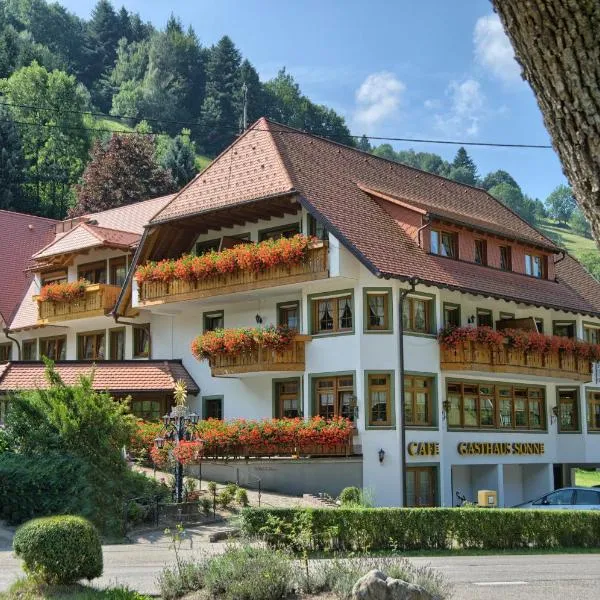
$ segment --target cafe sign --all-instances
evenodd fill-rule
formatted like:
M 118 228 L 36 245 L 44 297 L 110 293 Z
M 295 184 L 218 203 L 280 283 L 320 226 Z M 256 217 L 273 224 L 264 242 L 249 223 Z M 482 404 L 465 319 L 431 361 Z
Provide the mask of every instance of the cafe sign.
M 409 456 L 439 456 L 439 442 L 408 442 L 407 449 Z
M 502 443 L 482 442 L 459 442 L 457 447 L 459 455 L 464 456 L 470 456 L 499 455 L 503 456 L 508 455 L 543 455 L 545 451 L 544 443 L 532 442 L 506 442 Z

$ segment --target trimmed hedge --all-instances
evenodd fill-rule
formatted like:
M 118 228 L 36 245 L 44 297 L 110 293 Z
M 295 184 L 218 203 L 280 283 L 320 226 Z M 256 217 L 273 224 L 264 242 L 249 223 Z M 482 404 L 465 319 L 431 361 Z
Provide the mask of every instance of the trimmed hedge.
M 103 571 L 103 560 L 101 544 L 98 532 L 92 523 L 81 517 L 71 516 L 57 516 L 35 519 L 26 523 L 17 530 L 13 542 L 13 547 L 16 555 L 24 560 L 26 571 L 39 576 L 46 582 L 52 584 L 71 584 L 83 579 L 90 580 L 100 576 Z
M 304 509 L 264 509 L 246 508 L 242 513 L 242 530 L 245 535 L 264 538 L 271 544 L 293 547 L 293 539 L 299 531 L 309 529 L 313 548 L 317 550 L 388 550 L 487 549 L 600 547 L 600 511 L 503 509 L 458 508 L 374 508 Z

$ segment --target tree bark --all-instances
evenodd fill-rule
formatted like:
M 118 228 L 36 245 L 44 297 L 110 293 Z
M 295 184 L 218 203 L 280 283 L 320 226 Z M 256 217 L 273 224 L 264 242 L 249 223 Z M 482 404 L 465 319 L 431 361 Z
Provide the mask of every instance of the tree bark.
M 600 246 L 600 0 L 491 0 L 512 43 L 517 60 L 522 68 L 522 76 L 531 85 L 566 176 L 572 186 L 577 202 L 590 222 L 596 243 Z

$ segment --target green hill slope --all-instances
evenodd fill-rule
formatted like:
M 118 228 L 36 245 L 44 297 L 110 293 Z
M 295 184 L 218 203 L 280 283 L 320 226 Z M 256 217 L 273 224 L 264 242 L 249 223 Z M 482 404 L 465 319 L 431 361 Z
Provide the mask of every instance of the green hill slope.
M 595 242 L 591 239 L 577 234 L 567 227 L 560 227 L 552 220 L 547 219 L 537 223 L 537 228 L 543 233 L 564 247 L 568 252 L 576 257 L 580 257 L 585 252 L 597 250 Z

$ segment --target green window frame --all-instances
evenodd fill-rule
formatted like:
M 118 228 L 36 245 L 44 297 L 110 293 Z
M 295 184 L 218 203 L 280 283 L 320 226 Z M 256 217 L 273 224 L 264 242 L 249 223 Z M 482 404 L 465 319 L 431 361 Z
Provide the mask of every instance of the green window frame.
M 575 320 L 565 320 L 561 319 L 552 321 L 553 327 L 553 335 L 563 336 L 568 337 L 574 339 L 577 337 L 577 326 Z
M 272 398 L 273 408 L 272 413 L 274 418 L 294 418 L 303 416 L 303 389 L 301 376 L 300 377 L 287 378 L 273 379 L 272 384 Z M 295 414 L 291 414 L 294 410 L 295 404 Z
M 0 363 L 9 362 L 12 358 L 12 342 L 8 342 L 0 344 Z
M 77 334 L 77 356 L 78 360 L 105 360 L 106 356 L 106 330 L 95 330 L 97 331 L 82 332 Z
M 45 356 L 55 361 L 60 360 L 66 360 L 67 340 L 67 335 L 61 336 L 52 336 L 39 339 L 39 353 L 40 357 Z
M 145 324 L 132 325 L 133 333 L 133 353 L 132 351 L 133 358 L 150 358 L 151 354 L 151 334 L 150 323 Z
M 354 289 L 347 289 L 308 295 L 309 332 L 316 337 L 323 337 L 345 335 L 351 335 L 355 333 L 355 325 L 356 321 L 355 314 Z M 325 308 L 332 324 L 331 329 L 322 329 L 320 323 L 324 321 L 325 314 L 321 314 L 324 309 L 322 303 L 327 300 L 332 300 Z M 348 323 L 348 316 L 351 320 L 351 327 L 341 327 Z M 344 315 L 348 309 L 351 314 L 344 317 Z
M 494 327 L 493 312 L 491 309 L 487 309 L 477 308 L 476 311 L 476 323 L 478 327 L 485 326 L 491 327 L 493 329 Z
M 396 429 L 395 402 L 395 375 L 394 371 L 386 370 L 369 370 L 364 372 L 364 403 L 365 425 L 366 429 Z M 382 406 L 385 399 L 385 412 Z
M 409 295 L 404 298 L 402 320 L 403 318 L 403 333 L 407 335 L 424 336 L 432 336 L 436 334 L 435 295 L 418 293 L 419 294 Z
M 27 361 L 35 361 L 37 358 L 37 339 L 29 339 L 23 341 L 22 346 L 22 360 Z
M 291 223 L 275 227 L 259 230 L 258 235 L 258 241 L 260 242 L 269 239 L 278 239 L 283 237 L 288 238 L 298 234 L 301 232 L 301 222 L 294 222 Z
M 206 396 L 202 396 L 202 419 L 215 418 L 213 419 L 223 420 L 224 416 L 224 395 L 208 395 Z M 221 416 L 214 416 L 215 413 Z
M 593 323 L 583 321 L 583 334 L 584 340 L 590 343 L 596 344 L 600 344 L 600 324 Z
M 108 333 L 109 345 L 109 352 L 110 360 L 124 360 L 125 358 L 126 331 L 124 327 L 109 329 Z M 122 337 L 122 340 L 118 339 Z
M 453 303 L 447 302 L 443 302 L 443 327 L 461 327 L 461 308 L 460 304 Z
M 277 303 L 276 307 L 277 313 L 277 325 L 284 326 L 300 331 L 301 325 L 301 318 L 300 301 L 291 301 L 289 302 L 285 302 Z M 292 315 L 295 311 L 295 317 Z
M 558 409 L 558 416 L 557 429 L 558 433 L 581 433 L 580 404 L 580 392 L 579 387 L 561 387 L 556 388 L 556 401 Z
M 309 374 L 309 378 L 308 382 L 310 397 L 310 416 L 313 417 L 320 414 L 319 407 L 319 391 L 318 387 L 319 381 L 327 380 L 335 380 L 332 392 L 335 397 L 333 401 L 335 408 L 334 410 L 336 415 L 345 412 L 344 406 L 347 398 L 343 392 L 352 392 L 351 400 L 355 403 L 355 407 L 358 407 L 357 391 L 357 377 L 355 370 L 348 371 L 313 373 Z M 352 382 L 350 386 L 345 385 L 343 380 L 351 378 Z M 353 414 L 350 419 L 356 423 L 357 414 Z
M 407 429 L 428 429 L 437 428 L 438 424 L 437 374 L 433 373 L 423 372 L 411 372 L 407 371 L 404 375 L 404 424 Z M 415 416 L 420 412 L 419 409 L 419 394 L 425 394 L 426 405 L 425 410 L 427 414 L 425 419 L 416 419 Z M 420 383 L 425 383 L 425 385 L 420 385 Z
M 363 329 L 364 333 L 393 333 L 393 301 L 392 288 L 380 288 L 371 287 L 363 289 Z

